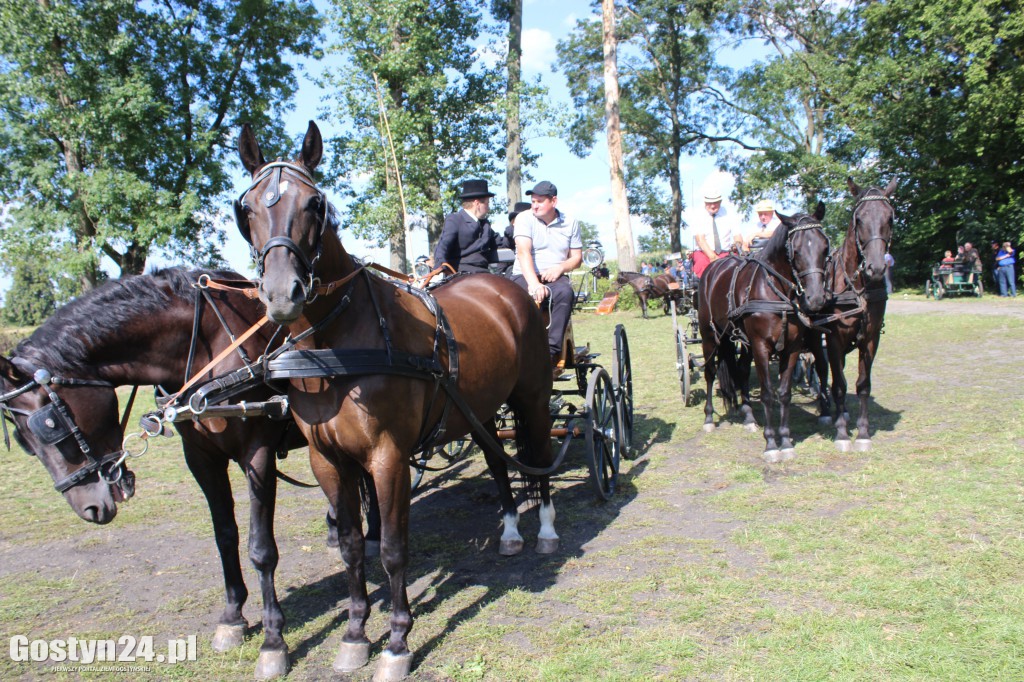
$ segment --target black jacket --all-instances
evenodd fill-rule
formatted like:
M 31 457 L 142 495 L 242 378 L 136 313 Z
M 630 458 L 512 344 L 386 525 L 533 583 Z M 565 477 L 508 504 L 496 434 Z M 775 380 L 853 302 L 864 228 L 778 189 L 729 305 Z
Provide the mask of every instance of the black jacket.
M 487 218 L 479 222 L 462 209 L 446 217 L 440 238 L 434 252 L 435 268 L 446 262 L 459 272 L 487 272 L 489 263 L 497 262 L 497 248 L 496 237 Z

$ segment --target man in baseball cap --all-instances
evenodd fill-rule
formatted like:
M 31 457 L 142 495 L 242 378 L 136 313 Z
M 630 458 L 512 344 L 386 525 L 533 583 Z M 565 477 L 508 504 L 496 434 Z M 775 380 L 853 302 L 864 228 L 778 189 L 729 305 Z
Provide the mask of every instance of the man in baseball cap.
M 561 374 L 557 364 L 560 357 L 563 339 L 569 321 L 573 299 L 573 289 L 568 275 L 582 263 L 582 242 L 581 229 L 578 221 L 557 209 L 557 187 L 549 181 L 542 181 L 526 192 L 531 198 L 531 210 L 517 215 L 513 233 L 518 258 L 512 270 L 512 280 L 527 290 L 538 303 L 548 299 L 550 304 L 549 348 L 556 374 Z

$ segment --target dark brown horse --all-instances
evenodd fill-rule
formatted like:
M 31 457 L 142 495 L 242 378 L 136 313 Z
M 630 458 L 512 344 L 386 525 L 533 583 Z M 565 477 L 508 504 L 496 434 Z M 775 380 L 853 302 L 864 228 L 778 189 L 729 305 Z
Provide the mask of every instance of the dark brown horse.
M 714 430 L 712 388 L 719 364 L 726 370 L 720 377 L 720 386 L 728 404 L 735 404 L 737 388 L 744 394 L 741 409 L 746 427 L 753 430 L 756 425 L 749 403 L 749 357 L 753 358 L 759 378 L 764 415 L 765 460 L 770 462 L 791 459 L 795 454 L 788 423 L 792 376 L 809 321 L 807 315 L 818 311 L 827 303 L 826 270 L 829 253 L 829 242 L 820 222 L 826 208 L 820 201 L 814 215 L 778 216 L 782 222 L 764 248 L 753 257 L 726 256 L 712 262 L 700 278 L 698 316 L 704 354 L 707 391 L 705 410 L 705 430 Z M 771 356 L 778 356 L 780 373 L 778 390 L 773 386 L 769 370 Z M 777 403 L 779 410 L 779 428 L 772 425 L 772 413 Z
M 656 276 L 651 276 L 629 271 L 622 271 L 617 275 L 616 282 L 617 288 L 628 285 L 633 289 L 640 303 L 643 318 L 648 320 L 648 302 L 653 299 L 664 298 L 671 289 L 670 285 L 676 281 L 670 274 L 660 274 Z
M 861 410 L 857 422 L 857 438 L 852 445 L 852 450 L 867 451 L 871 445 L 868 412 L 871 389 L 871 371 L 880 340 L 887 300 L 884 277 L 886 268 L 885 255 L 891 244 L 894 214 L 890 200 L 896 188 L 896 181 L 892 180 L 884 189 L 873 187 L 863 189 L 848 177 L 848 187 L 855 200 L 850 224 L 845 238 L 837 252 L 831 286 L 835 296 L 834 302 L 821 311 L 826 317 L 828 362 L 832 376 L 832 392 L 837 449 L 845 452 L 851 450 L 846 404 L 847 384 L 844 372 L 846 356 L 856 348 L 859 352 L 859 370 L 856 388 Z M 812 351 L 817 350 L 820 362 L 820 343 L 811 338 L 808 345 Z
M 520 552 L 524 543 L 517 529 L 518 511 L 511 492 L 504 452 L 497 440 L 494 417 L 502 403 L 508 403 L 518 416 L 517 443 L 521 455 L 538 473 L 541 527 L 536 551 L 546 553 L 558 549 L 547 467 L 552 463 L 549 402 L 552 384 L 544 327 L 539 311 L 525 291 L 506 279 L 486 274 L 458 277 L 432 291 L 434 298 L 371 274 L 355 262 L 344 249 L 330 207 L 312 175 L 322 156 L 322 140 L 316 125 L 310 121 L 298 160 L 267 163 L 249 126 L 244 127 L 239 138 L 239 154 L 253 181 L 236 206 L 239 229 L 254 249 L 261 278 L 259 291 L 271 320 L 288 326 L 298 350 L 280 357 L 278 376 L 289 376 L 291 412 L 310 445 L 311 464 L 324 492 L 338 510 L 339 539 L 349 585 L 349 624 L 333 667 L 346 672 L 366 664 L 370 646 L 364 629 L 369 612 L 357 483 L 363 470 L 372 474 L 382 517 L 381 560 L 389 577 L 392 605 L 390 638 L 377 669 L 377 679 L 399 679 L 411 670 L 412 656 L 406 640 L 413 621 L 406 590 L 410 504 L 410 455 L 426 441 L 448 442 L 472 431 L 497 482 L 504 512 L 504 531 L 499 548 L 502 553 Z
M 10 359 L 0 357 L 0 389 L 4 394 L 2 409 L 15 423 L 15 436 L 26 451 L 37 456 L 50 473 L 58 489 L 81 519 L 100 524 L 109 523 L 116 515 L 118 502 L 131 496 L 130 474 L 119 463 L 123 441 L 115 385 L 159 385 L 172 392 L 181 388 L 189 360 L 197 301 L 193 285 L 200 275 L 241 279 L 233 273 L 172 270 L 110 281 L 63 307 L 17 347 Z M 249 555 L 259 577 L 263 606 L 263 642 L 255 675 L 264 680 L 287 672 L 287 648 L 282 636 L 285 619 L 277 599 L 274 578 L 279 556 L 273 529 L 276 489 L 276 454 L 283 449 L 303 446 L 300 433 L 286 422 L 262 418 L 219 420 L 177 423 L 187 464 L 207 499 L 224 576 L 227 601 L 213 640 L 213 648 L 221 652 L 241 645 L 247 624 L 241 612 L 248 596 L 239 559 L 239 536 L 228 472 L 229 461 L 235 460 L 249 483 L 250 511 Z M 229 330 L 240 335 L 262 316 L 262 304 L 239 295 L 211 292 L 200 306 L 193 364 L 199 369 L 231 343 Z M 276 326 L 267 324 L 240 348 L 250 360 L 263 355 Z M 272 393 L 263 386 L 238 395 L 239 400 L 262 401 Z M 236 352 L 215 368 L 216 374 L 242 366 L 243 359 Z M 139 440 L 124 444 L 138 453 Z

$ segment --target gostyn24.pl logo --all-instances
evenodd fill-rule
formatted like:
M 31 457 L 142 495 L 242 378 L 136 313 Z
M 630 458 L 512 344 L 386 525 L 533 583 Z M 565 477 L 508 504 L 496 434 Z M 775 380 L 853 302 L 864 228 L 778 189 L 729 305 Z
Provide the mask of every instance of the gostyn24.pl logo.
M 197 660 L 197 649 L 196 634 L 182 639 L 168 639 L 164 651 L 154 650 L 154 637 L 124 635 L 116 639 L 96 639 L 72 637 L 48 640 L 38 639 L 31 640 L 25 635 L 16 635 L 10 638 L 10 659 L 17 662 L 73 662 L 81 664 L 90 664 L 98 662 L 139 662 L 174 663 Z

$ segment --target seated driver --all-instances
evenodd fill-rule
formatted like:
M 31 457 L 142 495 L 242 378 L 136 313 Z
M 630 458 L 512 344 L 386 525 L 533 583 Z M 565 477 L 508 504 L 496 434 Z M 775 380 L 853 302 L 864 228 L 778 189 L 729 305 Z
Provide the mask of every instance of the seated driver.
M 547 331 L 553 370 L 560 359 L 563 339 L 570 317 L 574 294 L 568 274 L 582 264 L 582 235 L 578 221 L 557 209 L 557 188 L 551 182 L 543 181 L 525 193 L 531 197 L 531 210 L 520 213 L 515 220 L 513 233 L 517 258 L 512 270 L 512 280 L 524 288 L 539 303 L 550 297 L 550 324 Z

